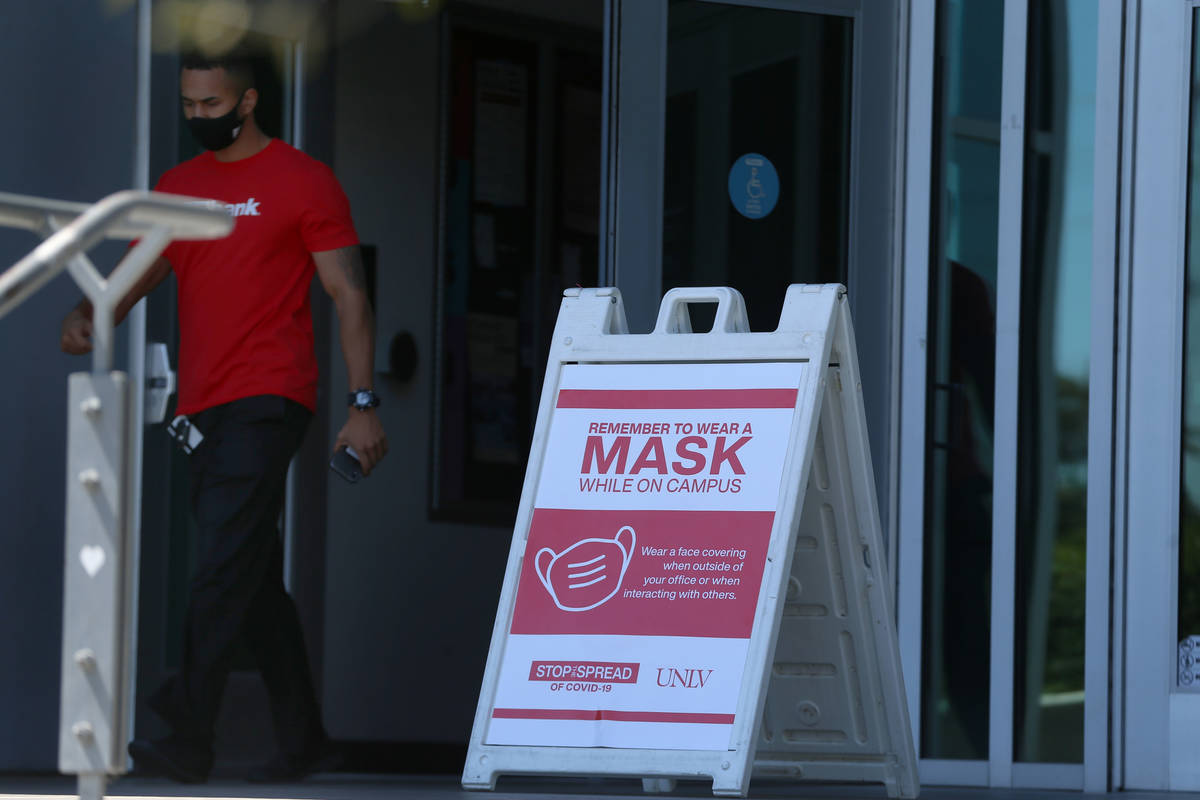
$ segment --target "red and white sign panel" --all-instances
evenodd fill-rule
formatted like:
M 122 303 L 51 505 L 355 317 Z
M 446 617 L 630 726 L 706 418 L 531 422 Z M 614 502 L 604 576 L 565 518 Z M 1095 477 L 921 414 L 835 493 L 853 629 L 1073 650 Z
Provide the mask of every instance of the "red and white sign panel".
M 797 362 L 745 364 L 625 364 L 564 366 L 540 474 L 511 626 L 505 645 L 486 744 L 725 750 L 730 740 L 801 381 L 810 365 Z

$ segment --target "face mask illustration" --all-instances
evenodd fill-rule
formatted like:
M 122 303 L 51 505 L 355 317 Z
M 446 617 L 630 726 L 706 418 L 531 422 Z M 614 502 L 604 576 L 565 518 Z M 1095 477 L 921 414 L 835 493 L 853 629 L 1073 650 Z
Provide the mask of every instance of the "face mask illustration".
M 624 525 L 612 540 L 592 538 L 579 541 L 557 554 L 550 548 L 542 548 L 536 555 L 534 561 L 535 570 L 541 582 L 559 610 L 575 612 L 588 611 L 601 605 L 613 597 L 618 591 L 633 554 L 636 537 L 634 529 Z

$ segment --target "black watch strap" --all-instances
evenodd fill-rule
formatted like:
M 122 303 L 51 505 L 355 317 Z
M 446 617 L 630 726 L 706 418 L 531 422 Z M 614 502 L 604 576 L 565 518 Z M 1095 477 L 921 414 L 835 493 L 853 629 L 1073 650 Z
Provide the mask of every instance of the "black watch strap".
M 365 410 L 377 407 L 381 402 L 379 398 L 371 389 L 365 388 L 361 388 L 349 393 L 348 398 L 348 405 L 359 410 Z

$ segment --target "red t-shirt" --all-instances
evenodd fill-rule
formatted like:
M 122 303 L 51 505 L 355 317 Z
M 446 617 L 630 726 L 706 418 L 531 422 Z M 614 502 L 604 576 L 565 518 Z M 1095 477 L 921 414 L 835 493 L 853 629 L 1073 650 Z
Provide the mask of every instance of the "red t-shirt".
M 227 238 L 210 241 L 175 241 L 163 252 L 178 279 L 178 309 L 180 334 L 178 414 L 189 414 L 241 398 L 263 394 L 282 395 L 315 410 L 318 372 L 315 356 L 309 290 L 316 266 L 310 254 L 358 244 L 347 198 L 329 167 L 275 138 L 264 150 L 249 158 L 226 163 L 207 152 L 166 172 L 155 187 L 158 191 L 219 200 L 235 217 L 235 228 Z

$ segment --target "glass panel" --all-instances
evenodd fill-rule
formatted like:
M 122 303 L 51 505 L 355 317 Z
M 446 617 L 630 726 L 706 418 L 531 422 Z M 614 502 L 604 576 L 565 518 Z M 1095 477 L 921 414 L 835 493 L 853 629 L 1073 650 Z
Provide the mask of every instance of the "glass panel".
M 588 49 L 595 43 L 581 38 L 577 47 L 555 48 L 522 35 L 501 35 L 460 26 L 451 31 L 446 102 L 443 262 L 438 278 L 438 359 L 431 512 L 435 519 L 499 525 L 511 524 L 521 492 L 524 460 L 532 437 L 545 362 L 563 288 L 598 283 L 600 59 Z
M 941 0 L 938 9 L 938 46 L 935 97 L 935 158 L 930 310 L 930 399 L 927 450 L 927 502 L 923 641 L 921 757 L 947 759 L 984 759 L 988 758 L 990 597 L 992 509 L 992 462 L 1001 77 L 1003 0 Z
M 1192 95 L 1188 169 L 1188 212 L 1186 273 L 1182 448 L 1181 471 L 1181 517 L 1179 543 L 1178 618 L 1179 662 L 1177 685 L 1182 688 L 1200 689 L 1200 550 L 1200 385 L 1200 263 L 1197 252 L 1197 234 L 1200 230 L 1200 171 L 1196 168 L 1200 155 L 1200 61 L 1200 10 L 1193 12 L 1193 32 L 1191 89 Z
M 1030 4 L 1027 69 L 1019 407 L 1014 736 L 1015 760 L 1029 762 L 1082 763 L 1083 753 L 1086 512 L 1093 173 L 1098 6 L 1093 0 L 1052 0 Z
M 684 0 L 675 0 L 669 5 L 668 76 L 664 171 L 663 288 L 692 285 L 736 286 L 745 296 L 752 330 L 774 330 L 788 283 L 846 282 L 852 29 L 850 18 Z M 694 329 L 711 327 L 711 308 L 704 320 L 693 310 Z

